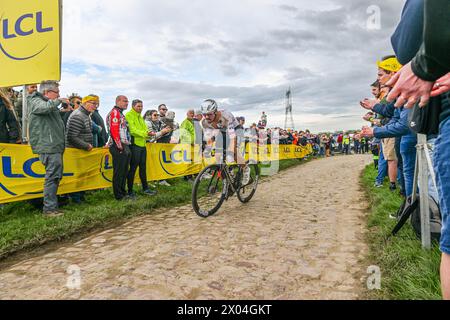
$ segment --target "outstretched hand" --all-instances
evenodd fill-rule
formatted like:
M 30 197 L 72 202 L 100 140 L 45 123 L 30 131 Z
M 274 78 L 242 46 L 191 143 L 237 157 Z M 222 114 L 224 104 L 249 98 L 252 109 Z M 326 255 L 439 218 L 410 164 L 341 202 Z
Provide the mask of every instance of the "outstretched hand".
M 371 112 L 368 113 L 362 118 L 366 121 L 371 122 L 371 120 L 374 116 L 375 115 Z
M 363 129 L 361 133 L 361 135 L 366 137 L 370 138 L 374 137 L 374 129 L 369 127 L 363 127 Z
M 376 105 L 377 101 L 375 100 L 364 99 L 364 100 L 360 102 L 361 107 L 362 107 L 367 110 L 369 110 L 371 111 L 374 107 Z
M 387 102 L 392 102 L 397 99 L 395 107 L 399 107 L 412 108 L 418 101 L 420 107 L 424 107 L 428 104 L 434 84 L 433 82 L 425 81 L 416 76 L 413 71 L 410 63 L 402 68 L 386 85 L 393 88 L 387 98 Z

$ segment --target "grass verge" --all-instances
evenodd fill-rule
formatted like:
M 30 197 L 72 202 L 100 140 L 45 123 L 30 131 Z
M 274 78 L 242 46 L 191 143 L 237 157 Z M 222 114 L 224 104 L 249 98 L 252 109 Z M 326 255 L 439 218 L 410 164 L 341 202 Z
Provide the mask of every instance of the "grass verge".
M 363 173 L 362 182 L 369 198 L 371 210 L 368 222 L 368 241 L 370 248 L 370 258 L 371 263 L 380 267 L 382 272 L 382 290 L 370 292 L 369 296 L 374 299 L 393 300 L 442 300 L 439 277 L 440 257 L 441 256 L 437 243 L 430 252 L 422 249 L 420 240 L 416 236 L 410 224 L 408 222 L 397 236 L 390 238 L 389 236 L 397 221 L 390 219 L 389 214 L 396 212 L 401 205 L 402 199 L 397 193 L 390 192 L 388 187 L 375 188 L 374 183 L 377 173 L 373 166 L 368 166 Z
M 158 186 L 158 196 L 150 197 L 138 194 L 136 201 L 115 202 L 111 189 L 102 190 L 88 193 L 86 203 L 79 205 L 70 204 L 64 208 L 65 216 L 58 218 L 50 219 L 44 218 L 40 212 L 27 202 L 14 203 L 0 207 L 0 260 L 25 249 L 32 249 L 49 242 L 65 240 L 73 236 L 90 232 L 114 225 L 118 225 L 133 217 L 154 214 L 157 208 L 169 208 L 187 204 L 191 202 L 192 185 L 180 178 L 170 180 L 172 187 L 164 187 Z M 294 159 L 280 161 L 280 171 L 307 162 L 302 160 Z

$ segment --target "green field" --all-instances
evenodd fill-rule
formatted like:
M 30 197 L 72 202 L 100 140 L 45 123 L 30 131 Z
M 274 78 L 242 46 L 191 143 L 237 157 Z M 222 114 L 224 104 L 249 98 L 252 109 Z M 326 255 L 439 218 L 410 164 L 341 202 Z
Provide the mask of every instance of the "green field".
M 436 243 L 431 251 L 422 250 L 421 243 L 414 233 L 413 229 L 409 223 L 404 227 L 396 237 L 392 238 L 388 237 L 397 222 L 389 218 L 389 214 L 396 212 L 402 201 L 398 194 L 390 192 L 388 186 L 378 189 L 373 186 L 377 173 L 373 167 L 369 165 L 363 173 L 362 182 L 367 193 L 371 210 L 368 222 L 368 241 L 370 248 L 370 263 L 379 266 L 382 272 L 382 290 L 370 292 L 371 297 L 375 299 L 418 300 L 442 300 L 439 276 L 440 258 L 441 254 Z

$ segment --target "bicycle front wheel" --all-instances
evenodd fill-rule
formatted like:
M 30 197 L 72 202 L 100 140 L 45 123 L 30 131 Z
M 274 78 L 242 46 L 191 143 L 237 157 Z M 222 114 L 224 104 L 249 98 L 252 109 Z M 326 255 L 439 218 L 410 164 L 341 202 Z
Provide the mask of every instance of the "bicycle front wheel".
M 221 207 L 226 197 L 227 187 L 227 180 L 224 173 L 222 173 L 222 167 L 218 165 L 213 165 L 204 169 L 197 177 L 194 183 L 192 195 L 192 202 L 193 208 L 197 215 L 203 218 L 209 217 L 215 214 Z

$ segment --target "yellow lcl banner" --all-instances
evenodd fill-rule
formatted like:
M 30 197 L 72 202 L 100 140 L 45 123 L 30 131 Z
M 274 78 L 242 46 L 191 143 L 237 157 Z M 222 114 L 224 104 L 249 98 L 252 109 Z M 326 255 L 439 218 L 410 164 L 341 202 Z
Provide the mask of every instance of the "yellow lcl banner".
M 0 144 L 0 204 L 26 200 L 43 197 L 43 188 L 45 177 L 45 170 L 37 155 L 33 154 L 30 146 L 6 144 Z M 112 157 L 107 149 L 94 149 L 91 153 L 75 149 L 66 149 L 64 156 L 64 176 L 58 191 L 59 194 L 67 194 L 76 192 L 108 188 L 112 186 L 113 168 Z M 214 162 L 215 158 L 202 158 L 202 153 L 199 147 L 192 148 L 188 145 L 147 144 L 147 169 L 148 181 L 166 180 L 199 173 L 203 167 Z M 263 162 L 290 159 L 301 159 L 312 153 L 311 145 L 307 147 L 287 146 L 264 146 L 259 148 L 255 145 L 249 144 L 246 151 L 248 159 L 252 159 Z
M 0 87 L 16 86 L 28 84 L 39 83 L 44 80 L 60 80 L 61 76 L 61 0 L 0 0 Z

